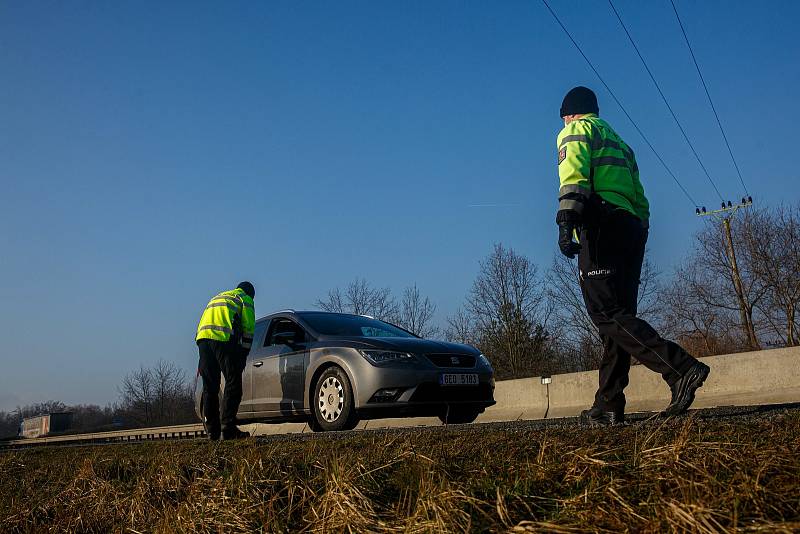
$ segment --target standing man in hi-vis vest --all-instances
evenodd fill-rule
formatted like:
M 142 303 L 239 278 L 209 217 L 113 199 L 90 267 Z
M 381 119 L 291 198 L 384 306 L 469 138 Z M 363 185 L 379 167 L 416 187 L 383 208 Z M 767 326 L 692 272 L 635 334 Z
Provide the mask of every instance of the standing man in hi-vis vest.
M 697 360 L 675 343 L 664 339 L 645 321 L 636 316 L 639 284 L 649 225 L 649 204 L 640 181 L 638 167 L 632 150 L 600 116 L 595 94 L 587 87 L 575 87 L 566 94 L 559 113 L 565 124 L 557 139 L 560 184 L 559 205 L 556 221 L 559 227 L 559 248 L 566 257 L 573 258 L 577 253 L 582 294 L 589 316 L 598 329 L 605 351 L 599 372 L 599 387 L 592 407 L 581 414 L 582 421 L 592 425 L 624 424 L 625 388 L 629 381 L 630 357 L 634 357 L 648 368 L 661 374 L 672 390 L 671 401 L 664 413 L 669 416 L 684 413 L 693 402 L 696 390 L 701 387 L 709 372 L 709 367 Z
M 249 433 L 239 430 L 236 424 L 236 417 L 242 396 L 242 375 L 253 340 L 255 321 L 254 297 L 255 289 L 251 283 L 246 281 L 239 284 L 236 289 L 222 292 L 211 299 L 204 311 L 197 329 L 196 342 L 199 349 L 199 364 L 198 371 L 203 381 L 204 388 L 202 402 L 204 422 L 208 436 L 211 440 L 224 439 L 234 439 L 248 437 Z M 221 373 L 225 379 L 225 387 L 222 399 L 221 414 L 219 400 Z

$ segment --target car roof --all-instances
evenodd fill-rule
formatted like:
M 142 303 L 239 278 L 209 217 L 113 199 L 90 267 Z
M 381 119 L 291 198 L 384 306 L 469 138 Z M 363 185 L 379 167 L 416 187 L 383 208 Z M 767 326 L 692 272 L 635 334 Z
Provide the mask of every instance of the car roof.
M 394 327 L 407 332 L 415 337 L 420 337 L 415 334 L 402 327 L 387 321 L 375 318 L 369 315 L 337 312 L 330 312 L 322 310 L 296 310 L 288 309 L 275 312 L 257 319 L 256 323 L 263 323 L 275 318 L 290 318 L 308 330 L 313 334 L 319 336 L 320 334 L 304 319 L 303 315 L 333 315 L 355 317 L 360 317 L 379 321 L 390 325 Z
M 286 309 L 284 310 L 280 310 L 261 317 L 256 320 L 256 322 L 261 322 L 278 317 L 286 317 L 286 316 L 302 318 L 303 315 L 312 314 L 337 315 L 369 318 L 374 319 L 372 316 L 340 312 L 330 312 L 322 310 L 300 310 Z

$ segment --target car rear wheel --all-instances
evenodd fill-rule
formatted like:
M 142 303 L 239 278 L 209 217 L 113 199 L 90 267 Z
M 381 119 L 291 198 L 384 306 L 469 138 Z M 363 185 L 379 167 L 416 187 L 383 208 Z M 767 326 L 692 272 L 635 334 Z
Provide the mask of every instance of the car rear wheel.
M 439 418 L 443 424 L 466 424 L 475 421 L 483 410 L 479 408 L 458 406 L 450 406 L 448 410 L 447 407 L 439 416 Z
M 314 408 L 311 424 L 312 431 L 336 431 L 353 429 L 359 422 L 355 412 L 351 385 L 344 371 L 338 367 L 330 367 L 324 371 L 316 382 L 312 396 L 312 400 Z

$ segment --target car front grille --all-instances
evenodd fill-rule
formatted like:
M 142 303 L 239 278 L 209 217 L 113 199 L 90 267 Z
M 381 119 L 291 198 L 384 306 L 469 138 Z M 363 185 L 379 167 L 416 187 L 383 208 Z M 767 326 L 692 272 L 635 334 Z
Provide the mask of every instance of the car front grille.
M 476 386 L 440 386 L 439 384 L 426 382 L 419 385 L 414 393 L 409 400 L 409 402 L 480 402 L 493 401 L 493 389 L 489 383 L 481 383 Z
M 446 368 L 471 368 L 475 366 L 475 356 L 471 355 L 457 354 L 426 354 L 426 356 L 435 366 Z

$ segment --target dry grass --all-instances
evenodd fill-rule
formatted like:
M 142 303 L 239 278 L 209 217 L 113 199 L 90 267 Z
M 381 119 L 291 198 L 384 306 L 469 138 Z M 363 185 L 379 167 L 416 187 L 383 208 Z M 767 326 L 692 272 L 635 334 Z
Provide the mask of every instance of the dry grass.
M 429 430 L 398 433 L 354 433 L 344 438 L 232 443 L 176 442 L 29 450 L 0 454 L 0 532 L 393 532 L 402 533 L 479 531 L 528 532 L 596 532 L 731 531 L 797 532 L 800 528 L 800 411 L 760 420 L 702 421 L 691 418 L 663 423 L 638 424 L 624 429 L 522 428 L 456 431 Z

